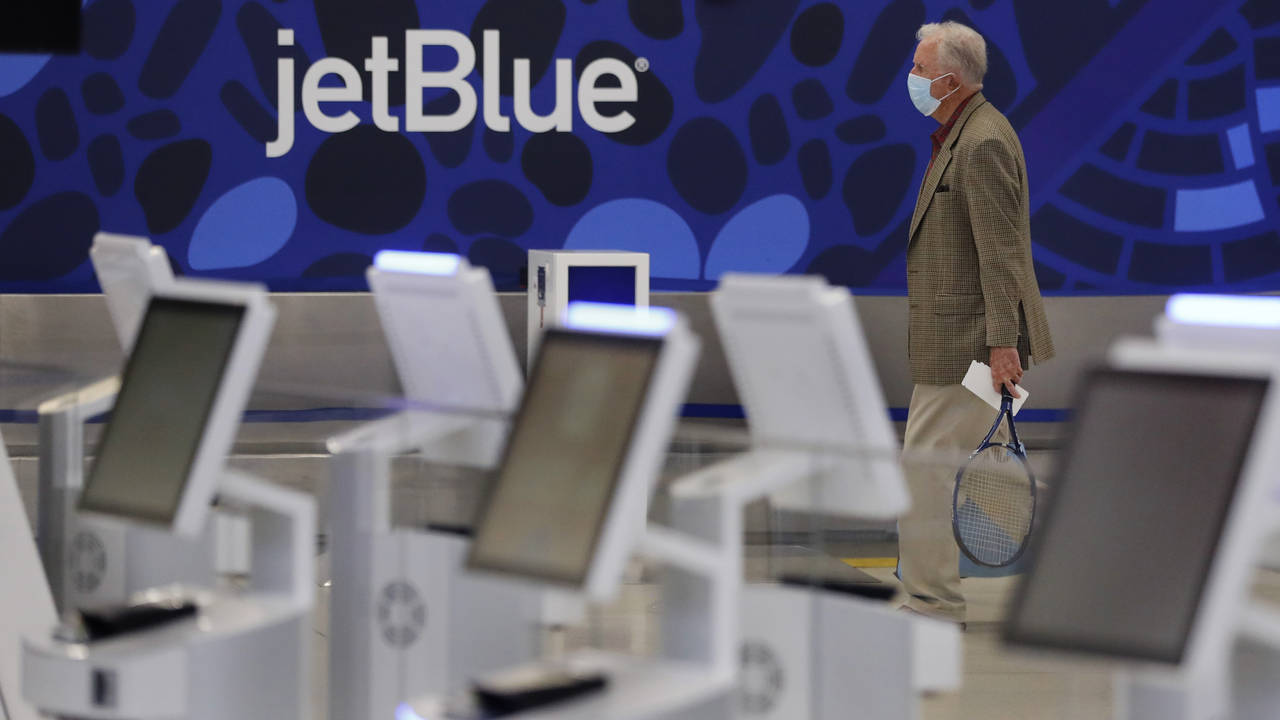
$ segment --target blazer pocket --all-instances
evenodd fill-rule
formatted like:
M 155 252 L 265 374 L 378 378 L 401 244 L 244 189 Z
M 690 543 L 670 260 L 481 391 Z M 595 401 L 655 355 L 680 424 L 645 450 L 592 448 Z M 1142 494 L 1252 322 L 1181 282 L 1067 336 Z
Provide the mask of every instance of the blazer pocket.
M 946 222 L 964 222 L 967 227 L 968 208 L 965 196 L 961 191 L 954 189 L 944 192 L 935 191 L 930 200 L 927 214 L 931 214 L 936 218 L 944 218 Z
M 938 295 L 935 299 L 935 312 L 939 315 L 980 315 L 985 313 L 985 304 L 983 296 L 979 294 L 966 294 L 962 295 Z

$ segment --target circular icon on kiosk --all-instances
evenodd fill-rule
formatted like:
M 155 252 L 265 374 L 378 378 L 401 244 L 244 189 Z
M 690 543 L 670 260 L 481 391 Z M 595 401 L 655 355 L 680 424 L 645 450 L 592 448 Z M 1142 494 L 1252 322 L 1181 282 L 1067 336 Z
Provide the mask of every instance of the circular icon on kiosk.
M 385 585 L 380 595 L 377 613 L 380 630 L 385 641 L 394 648 L 404 648 L 413 644 L 425 628 L 427 611 L 420 595 L 413 585 L 402 580 L 396 580 Z
M 764 643 L 756 641 L 747 641 L 741 648 L 741 667 L 740 696 L 741 708 L 746 715 L 753 716 L 765 715 L 771 711 L 777 703 L 784 686 L 784 675 L 782 666 L 773 650 Z
M 81 593 L 91 593 L 101 585 L 105 572 L 107 561 L 105 548 L 100 539 L 94 533 L 87 531 L 80 531 L 72 538 L 69 566 L 70 576 L 76 590 Z

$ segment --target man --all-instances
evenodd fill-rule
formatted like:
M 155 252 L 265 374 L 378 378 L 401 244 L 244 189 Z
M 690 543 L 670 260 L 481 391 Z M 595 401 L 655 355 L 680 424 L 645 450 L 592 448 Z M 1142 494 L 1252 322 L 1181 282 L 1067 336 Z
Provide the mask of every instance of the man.
M 1041 364 L 1055 354 L 1031 258 L 1027 173 L 1019 139 L 1007 120 L 980 92 L 987 67 L 986 42 L 975 30 L 952 21 L 921 26 L 907 89 L 916 108 L 942 125 L 932 136 L 932 153 L 911 223 L 907 255 L 909 314 L 908 350 L 914 387 L 905 435 L 906 475 L 914 506 L 899 522 L 900 575 L 908 595 L 906 610 L 963 623 L 966 609 L 958 569 L 959 558 L 950 523 L 954 468 L 909 462 L 912 451 L 964 453 L 978 446 L 996 413 L 960 384 L 973 359 L 990 364 L 993 387 L 1015 389 L 1031 359 Z

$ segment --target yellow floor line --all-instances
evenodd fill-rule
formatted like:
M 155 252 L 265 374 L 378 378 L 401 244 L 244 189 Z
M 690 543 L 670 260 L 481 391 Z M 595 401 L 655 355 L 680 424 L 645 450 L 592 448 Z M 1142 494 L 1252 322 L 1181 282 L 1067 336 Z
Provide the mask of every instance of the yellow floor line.
M 895 568 L 897 565 L 897 558 L 842 558 L 843 562 L 855 568 Z

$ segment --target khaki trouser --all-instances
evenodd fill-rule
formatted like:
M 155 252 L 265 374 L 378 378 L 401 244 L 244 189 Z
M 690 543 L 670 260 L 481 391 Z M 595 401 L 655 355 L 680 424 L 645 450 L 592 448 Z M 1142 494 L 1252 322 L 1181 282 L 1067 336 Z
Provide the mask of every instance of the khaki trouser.
M 965 617 L 965 604 L 959 572 L 959 551 L 953 535 L 951 519 L 955 475 L 964 457 L 977 447 L 996 418 L 996 411 L 961 385 L 917 385 L 913 389 L 904 442 L 904 472 L 912 500 L 911 510 L 899 520 L 899 573 L 905 589 L 910 596 L 906 606 L 919 612 L 962 622 Z M 938 462 L 931 458 L 923 462 L 912 462 L 912 451 L 957 456 L 954 463 Z M 1007 437 L 1007 427 L 1003 425 L 997 437 Z

